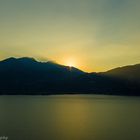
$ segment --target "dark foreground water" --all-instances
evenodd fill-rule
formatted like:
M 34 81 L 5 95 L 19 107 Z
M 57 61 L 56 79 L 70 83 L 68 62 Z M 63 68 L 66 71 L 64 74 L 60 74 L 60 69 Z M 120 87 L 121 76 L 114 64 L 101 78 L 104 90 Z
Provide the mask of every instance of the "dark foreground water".
M 9 140 L 140 140 L 140 98 L 132 97 L 127 97 L 105 96 L 96 96 L 78 95 L 74 96 L 66 95 L 64 96 L 0 96 L 0 136 L 7 136 Z

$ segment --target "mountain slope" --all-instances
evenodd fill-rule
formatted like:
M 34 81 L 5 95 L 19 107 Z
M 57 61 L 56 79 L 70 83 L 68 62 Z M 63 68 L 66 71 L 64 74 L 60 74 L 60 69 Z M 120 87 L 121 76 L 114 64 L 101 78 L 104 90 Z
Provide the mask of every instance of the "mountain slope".
M 51 94 L 74 93 L 80 93 L 88 94 L 90 93 L 120 95 L 140 95 L 140 75 L 139 73 L 140 69 L 140 65 L 128 66 L 111 70 L 106 72 L 100 73 L 87 73 L 80 70 L 76 68 L 60 65 L 50 61 L 46 62 L 39 62 L 32 58 L 28 58 L 24 57 L 25 58 L 9 58 L 0 62 L 0 94 Z
M 130 80 L 128 81 L 138 82 L 139 84 L 140 80 L 140 64 L 135 64 L 137 65 L 133 65 L 121 67 L 110 70 L 104 73 L 104 74 L 112 77 L 116 77 L 121 79 Z
M 38 91 L 46 92 L 51 91 L 49 92 L 55 91 L 59 91 L 57 90 L 64 88 L 65 90 L 65 87 L 62 87 L 63 85 L 80 75 L 84 73 L 84 72 L 75 68 L 71 67 L 63 66 L 50 61 L 45 63 L 39 62 L 31 58 L 21 58 L 17 59 L 13 58 L 10 58 L 0 62 L 0 88 L 1 92 L 18 92 L 25 92 L 29 91 L 33 92 Z

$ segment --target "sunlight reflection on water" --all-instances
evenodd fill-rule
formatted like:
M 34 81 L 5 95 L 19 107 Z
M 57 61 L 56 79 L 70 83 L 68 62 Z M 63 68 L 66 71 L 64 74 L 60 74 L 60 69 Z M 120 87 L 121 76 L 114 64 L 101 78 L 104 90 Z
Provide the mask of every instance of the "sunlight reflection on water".
M 130 97 L 108 96 L 90 95 L 65 95 L 61 96 L 0 96 L 0 136 L 8 136 L 10 140 L 58 140 L 136 140 L 140 139 L 140 134 L 139 132 L 140 128 L 140 124 L 139 120 L 140 116 L 140 109 L 139 111 L 140 103 L 140 97 Z

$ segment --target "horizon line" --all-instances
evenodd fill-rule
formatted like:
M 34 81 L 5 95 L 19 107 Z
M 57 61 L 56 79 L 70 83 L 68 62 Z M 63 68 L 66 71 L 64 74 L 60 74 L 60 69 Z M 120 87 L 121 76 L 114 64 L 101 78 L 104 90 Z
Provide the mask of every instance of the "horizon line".
M 49 59 L 47 60 L 48 59 L 44 60 L 46 59 L 42 60 L 38 58 L 31 57 L 27 56 L 19 57 L 12 56 L 10 57 L 6 57 L 2 59 L 0 59 L 0 62 L 6 60 L 13 58 L 14 59 L 23 59 L 24 58 L 31 59 L 37 62 L 44 63 L 51 62 L 55 64 L 68 67 L 72 67 L 80 70 L 86 73 L 100 73 L 105 72 L 118 68 L 126 67 L 130 66 L 134 66 L 140 64 L 140 63 L 131 64 L 119 66 L 118 67 L 114 67 L 110 69 L 103 71 L 91 71 L 91 72 L 83 70 L 75 66 L 71 66 L 59 63 L 59 62 Z

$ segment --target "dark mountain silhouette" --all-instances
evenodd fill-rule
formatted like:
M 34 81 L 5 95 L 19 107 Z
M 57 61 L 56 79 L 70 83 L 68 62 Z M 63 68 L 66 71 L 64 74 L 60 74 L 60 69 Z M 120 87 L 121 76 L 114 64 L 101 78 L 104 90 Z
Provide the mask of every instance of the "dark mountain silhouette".
M 140 95 L 140 75 L 139 73 L 140 69 L 140 65 L 128 66 L 111 70 L 106 72 L 98 73 L 87 73 L 73 67 L 64 66 L 51 61 L 45 62 L 39 62 L 32 58 L 23 57 L 25 58 L 9 58 L 0 62 L 0 94 L 31 94 L 35 95 L 42 94 L 40 95 L 53 94 L 62 94 L 67 93 L 76 94 L 80 93 L 89 94 L 93 93 L 102 94 L 123 95 Z
M 110 70 L 105 73 L 105 75 L 107 75 L 111 77 L 115 77 L 121 79 L 128 80 L 129 81 L 136 82 L 140 83 L 140 64 L 135 64 L 137 65 L 133 65 L 121 67 Z

